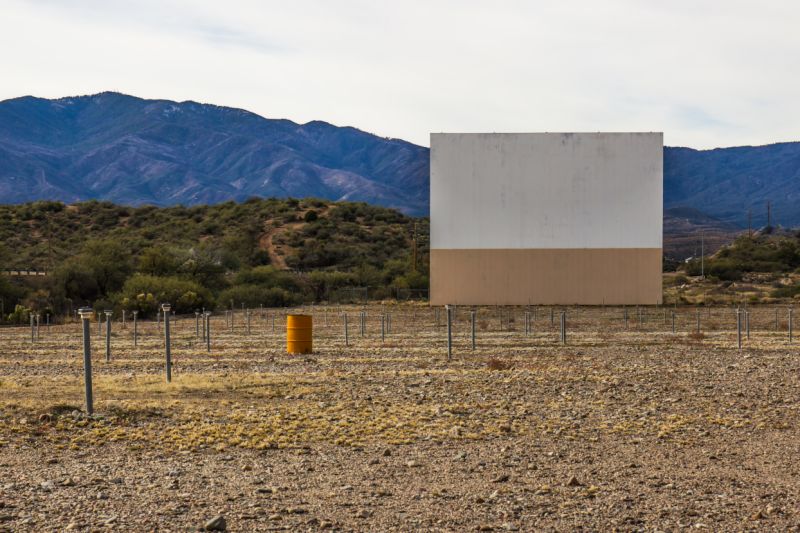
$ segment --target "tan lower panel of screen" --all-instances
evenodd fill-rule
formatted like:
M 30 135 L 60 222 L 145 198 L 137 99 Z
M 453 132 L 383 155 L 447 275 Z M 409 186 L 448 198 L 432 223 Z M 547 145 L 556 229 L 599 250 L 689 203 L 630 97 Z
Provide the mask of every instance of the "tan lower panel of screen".
M 432 305 L 456 304 L 463 305 L 523 305 L 527 304 L 562 305 L 638 304 L 649 305 L 662 303 L 662 250 L 658 248 L 632 248 L 604 249 L 431 249 L 430 272 L 430 301 Z

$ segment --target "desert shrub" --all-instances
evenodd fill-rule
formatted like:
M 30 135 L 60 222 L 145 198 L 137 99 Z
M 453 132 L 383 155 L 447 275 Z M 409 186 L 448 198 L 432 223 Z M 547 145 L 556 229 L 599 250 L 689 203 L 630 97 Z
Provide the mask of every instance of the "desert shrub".
M 302 280 L 298 275 L 291 272 L 282 271 L 270 266 L 261 266 L 241 271 L 234 276 L 233 285 L 256 285 L 268 288 L 279 288 L 291 292 L 303 292 L 304 288 L 304 284 Z
M 31 309 L 28 308 L 22 305 L 16 304 L 14 311 L 7 316 L 6 319 L 9 322 L 17 324 L 23 324 L 29 322 L 30 318 Z
M 237 307 L 244 303 L 244 307 L 252 308 L 256 308 L 262 305 L 266 307 L 284 307 L 296 305 L 303 301 L 303 294 L 298 292 L 291 292 L 285 289 L 278 287 L 270 287 L 262 285 L 245 284 L 232 287 L 221 292 L 217 299 L 221 307 L 228 307 L 233 301 L 233 306 Z
M 771 291 L 770 296 L 777 298 L 793 298 L 800 295 L 800 284 L 794 284 L 796 285 L 785 286 L 781 285 L 777 288 Z
M 166 277 L 137 274 L 127 280 L 116 300 L 121 307 L 130 310 L 137 310 L 144 315 L 153 314 L 161 303 L 171 303 L 176 313 L 189 313 L 201 307 L 210 308 L 212 303 L 211 292 L 194 281 L 173 277 Z

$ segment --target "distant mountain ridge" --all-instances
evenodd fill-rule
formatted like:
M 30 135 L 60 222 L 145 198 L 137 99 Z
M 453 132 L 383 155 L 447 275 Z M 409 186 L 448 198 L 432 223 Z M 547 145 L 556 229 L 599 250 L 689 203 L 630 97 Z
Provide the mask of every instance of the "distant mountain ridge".
M 696 208 L 711 216 L 744 228 L 748 226 L 748 209 L 752 214 L 752 227 L 767 225 L 767 201 L 771 203 L 772 225 L 800 226 L 800 142 L 787 142 L 761 146 L 748 146 L 702 150 L 679 147 L 664 147 L 664 208 L 684 206 Z
M 229 200 L 241 201 L 251 197 L 318 197 L 330 200 L 360 201 L 393 208 L 412 215 L 429 214 L 429 149 L 397 139 L 385 139 L 351 127 L 338 127 L 318 120 L 301 125 L 289 120 L 264 118 L 249 111 L 187 101 L 149 100 L 108 92 L 51 100 L 27 96 L 0 102 L 0 203 L 19 203 L 41 199 L 74 201 L 98 198 L 128 205 L 211 204 Z M 766 225 L 766 201 L 772 202 L 773 223 L 800 227 L 800 142 L 704 150 L 679 147 L 664 147 L 664 207 L 692 207 L 725 223 L 746 228 L 750 209 L 754 227 Z
M 100 94 L 52 100 L 24 97 L 0 102 L 0 203 L 19 203 L 39 199 L 50 199 L 68 202 L 97 198 L 124 204 L 193 205 L 260 197 L 317 197 L 334 200 L 364 201 L 418 215 L 428 213 L 428 149 L 397 139 L 386 139 L 349 127 L 337 127 L 321 121 L 298 124 L 288 120 L 266 119 L 247 111 L 199 103 L 141 99 L 117 93 Z

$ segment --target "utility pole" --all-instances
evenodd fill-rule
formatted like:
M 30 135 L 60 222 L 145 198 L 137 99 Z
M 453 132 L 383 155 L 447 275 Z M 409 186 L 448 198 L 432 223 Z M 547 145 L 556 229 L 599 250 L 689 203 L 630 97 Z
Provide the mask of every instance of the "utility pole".
M 771 229 L 771 204 L 769 200 L 766 202 L 767 212 L 767 227 Z

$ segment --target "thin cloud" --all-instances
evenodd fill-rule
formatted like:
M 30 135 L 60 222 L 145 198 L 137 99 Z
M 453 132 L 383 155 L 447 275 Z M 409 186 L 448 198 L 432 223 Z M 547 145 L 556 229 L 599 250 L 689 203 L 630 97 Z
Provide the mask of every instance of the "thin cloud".
M 0 23 L 1 67 L 8 75 L 0 79 L 0 99 L 29 94 L 52 97 L 116 90 L 145 97 L 203 101 L 247 109 L 265 116 L 305 122 L 320 119 L 426 145 L 430 131 L 664 131 L 666 143 L 704 148 L 794 140 L 800 115 L 794 96 L 800 91 L 800 78 L 793 73 L 800 60 L 800 39 L 795 38 L 800 3 L 772 0 L 754 9 L 751 2 L 732 0 L 722 10 L 718 1 L 700 0 L 653 3 L 630 0 L 537 1 L 413 0 L 397 3 L 359 1 L 167 0 L 120 1 L 12 0 L 5 3 Z

